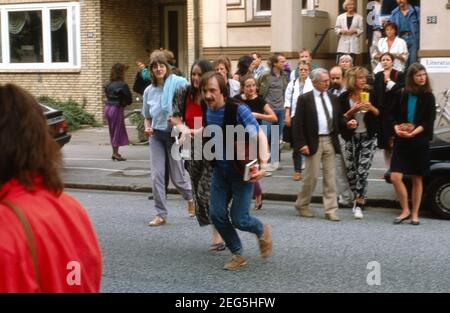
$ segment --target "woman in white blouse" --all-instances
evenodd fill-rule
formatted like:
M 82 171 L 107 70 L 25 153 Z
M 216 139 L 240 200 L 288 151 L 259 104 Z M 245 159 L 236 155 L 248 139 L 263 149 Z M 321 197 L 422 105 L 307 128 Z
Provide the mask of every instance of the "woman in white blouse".
M 379 62 L 374 70 L 375 74 L 383 70 L 383 66 L 379 61 L 382 54 L 388 52 L 392 54 L 394 58 L 393 68 L 398 71 L 403 72 L 405 71 L 405 64 L 409 54 L 408 52 L 407 43 L 401 38 L 397 36 L 398 28 L 396 24 L 388 21 L 384 24 L 384 28 L 386 33 L 386 37 L 380 39 L 378 43 L 378 48 L 371 57 Z
M 363 17 L 355 12 L 355 1 L 351 0 L 347 0 L 343 3 L 343 7 L 346 12 L 338 16 L 336 22 L 335 31 L 339 38 L 338 46 L 337 51 L 337 62 L 342 54 L 348 54 L 352 56 L 353 60 L 355 60 L 356 55 L 361 53 L 361 49 L 360 45 L 359 36 L 364 32 L 364 26 Z

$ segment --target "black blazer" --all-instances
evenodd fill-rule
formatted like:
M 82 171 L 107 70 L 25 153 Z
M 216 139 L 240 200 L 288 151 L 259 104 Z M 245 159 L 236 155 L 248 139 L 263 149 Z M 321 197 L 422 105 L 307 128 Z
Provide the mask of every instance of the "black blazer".
M 318 116 L 314 96 L 314 91 L 311 91 L 300 96 L 297 101 L 297 106 L 295 116 L 293 121 L 292 130 L 294 144 L 294 148 L 298 151 L 305 145 L 309 147 L 310 155 L 314 155 L 317 151 L 319 142 L 318 123 Z M 331 133 L 333 143 L 336 153 L 340 153 L 340 146 L 338 138 L 339 128 L 339 120 L 341 113 L 338 104 L 337 97 L 329 93 L 327 94 L 330 99 L 333 107 L 333 118 L 334 130 L 332 134 Z
M 416 127 L 421 126 L 424 128 L 424 131 L 413 138 L 416 141 L 428 141 L 433 139 L 434 122 L 436 117 L 435 98 L 432 93 L 427 92 L 418 95 L 414 119 L 414 124 Z M 399 92 L 396 97 L 393 112 L 394 125 L 396 125 L 408 122 L 407 117 L 408 97 L 409 93 L 405 92 Z
M 340 95 L 339 100 L 339 104 L 341 112 L 341 117 L 340 121 L 341 133 L 342 137 L 346 140 L 349 140 L 353 135 L 355 131 L 354 129 L 348 129 L 347 124 L 350 119 L 345 118 L 343 115 L 351 108 L 350 101 L 350 93 L 347 91 Z M 367 128 L 367 132 L 368 136 L 372 137 L 377 134 L 379 125 L 379 121 L 378 117 L 370 113 L 366 113 L 364 119 Z M 370 92 L 370 100 L 371 104 L 377 108 L 379 108 L 376 97 L 373 92 Z
M 405 87 L 405 76 L 403 72 L 396 71 L 393 68 L 390 75 L 390 79 L 396 83 L 393 88 L 389 91 L 386 90 L 386 84 L 384 80 L 384 72 L 382 71 L 378 72 L 375 76 L 374 87 L 375 97 L 381 113 L 389 113 L 390 115 L 391 110 L 392 96 L 398 91 Z

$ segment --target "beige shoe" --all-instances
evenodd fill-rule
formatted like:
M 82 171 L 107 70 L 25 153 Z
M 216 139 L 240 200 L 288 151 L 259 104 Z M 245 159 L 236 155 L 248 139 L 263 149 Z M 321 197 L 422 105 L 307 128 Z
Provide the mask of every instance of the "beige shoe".
M 189 200 L 188 203 L 188 213 L 190 217 L 195 217 L 195 204 L 193 200 Z
M 301 173 L 299 172 L 295 172 L 292 177 L 293 181 L 300 181 L 301 179 Z
M 241 255 L 233 255 L 230 261 L 225 264 L 223 268 L 225 270 L 231 270 L 229 271 L 235 270 L 246 265 L 247 263 L 247 258 Z
M 332 221 L 336 221 L 334 222 L 340 221 L 340 220 L 336 213 L 326 213 L 325 216 L 326 219 Z
M 300 216 L 304 217 L 311 218 L 315 217 L 314 213 L 309 209 L 298 209 L 297 207 L 297 211 L 298 211 Z
M 160 226 L 166 224 L 166 220 L 160 217 L 161 216 L 156 216 L 149 224 L 149 226 L 154 227 Z
M 262 237 L 258 238 L 258 242 L 260 250 L 260 253 L 263 258 L 266 258 L 271 255 L 272 251 L 272 243 L 271 232 L 270 228 L 268 224 L 264 224 L 264 231 Z

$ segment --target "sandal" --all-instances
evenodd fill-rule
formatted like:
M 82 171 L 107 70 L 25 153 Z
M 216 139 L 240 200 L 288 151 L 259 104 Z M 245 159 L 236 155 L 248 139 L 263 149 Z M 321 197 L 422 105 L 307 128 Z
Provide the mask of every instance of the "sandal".
M 222 251 L 226 249 L 226 244 L 224 242 L 220 242 L 222 243 L 213 244 L 209 247 L 208 251 L 214 252 L 221 251 Z

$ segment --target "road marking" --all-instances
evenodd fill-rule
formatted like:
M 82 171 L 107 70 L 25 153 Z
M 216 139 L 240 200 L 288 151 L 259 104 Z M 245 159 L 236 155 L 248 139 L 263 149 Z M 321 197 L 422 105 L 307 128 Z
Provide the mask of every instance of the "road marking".
M 64 158 L 64 160 L 71 161 L 111 161 L 111 159 L 107 159 L 93 158 Z M 147 160 L 129 160 L 128 158 L 128 161 L 133 162 L 144 162 L 148 163 L 151 161 Z
M 271 178 L 292 178 L 292 176 L 277 175 L 273 175 L 268 177 L 267 178 L 273 177 Z M 377 182 L 385 182 L 385 180 L 383 179 L 368 179 L 368 181 Z M 318 177 L 318 179 L 323 179 L 322 177 Z
M 146 175 L 150 173 L 150 171 L 146 170 L 125 169 L 121 170 L 111 169 L 100 168 L 80 167 L 65 167 L 62 169 L 75 170 L 81 170 L 100 171 L 116 173 L 123 173 L 144 174 Z

